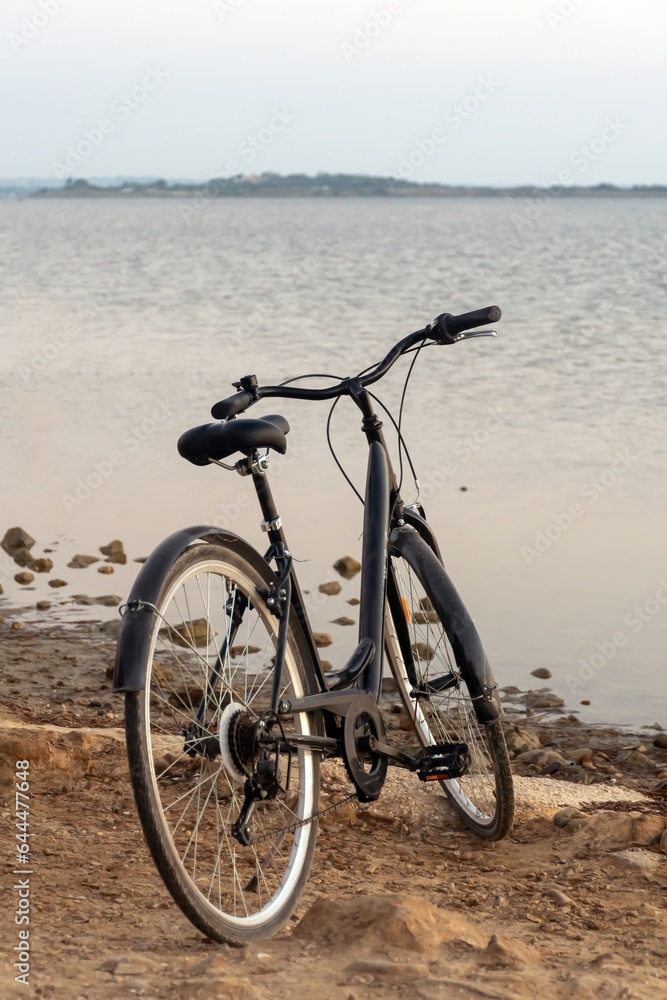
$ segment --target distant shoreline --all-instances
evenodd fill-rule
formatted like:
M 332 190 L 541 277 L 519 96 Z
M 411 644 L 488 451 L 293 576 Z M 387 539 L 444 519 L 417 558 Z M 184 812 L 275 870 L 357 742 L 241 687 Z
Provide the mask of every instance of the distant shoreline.
M 628 188 L 607 184 L 592 186 L 548 186 L 522 185 L 510 187 L 447 185 L 431 183 L 420 184 L 402 179 L 339 174 L 293 175 L 264 174 L 260 176 L 238 176 L 197 183 L 157 181 L 129 181 L 107 186 L 92 183 L 84 179 L 69 180 L 63 187 L 45 187 L 25 193 L 26 198 L 202 198 L 208 200 L 220 198 L 334 198 L 338 197 L 431 198 L 542 198 L 603 197 L 667 197 L 667 185 L 636 185 Z

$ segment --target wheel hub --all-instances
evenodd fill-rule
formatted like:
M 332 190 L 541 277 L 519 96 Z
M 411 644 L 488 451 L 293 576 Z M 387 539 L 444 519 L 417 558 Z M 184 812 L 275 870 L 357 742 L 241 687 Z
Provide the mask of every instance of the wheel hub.
M 232 702 L 224 710 L 220 720 L 219 733 L 220 751 L 225 769 L 230 778 L 237 784 L 243 784 L 254 771 L 257 754 L 257 721 L 241 704 Z

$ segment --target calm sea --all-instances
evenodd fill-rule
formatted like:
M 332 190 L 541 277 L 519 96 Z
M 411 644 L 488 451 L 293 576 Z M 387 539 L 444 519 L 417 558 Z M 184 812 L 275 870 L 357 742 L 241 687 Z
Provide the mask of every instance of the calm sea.
M 393 343 L 443 310 L 458 312 L 497 302 L 504 311 L 498 338 L 425 351 L 414 368 L 403 425 L 450 572 L 474 616 L 500 683 L 531 686 L 534 667 L 551 669 L 554 688 L 587 719 L 667 725 L 667 541 L 665 503 L 667 389 L 665 280 L 667 203 L 660 200 L 552 200 L 529 222 L 522 202 L 495 199 L 394 201 L 378 200 L 284 201 L 102 201 L 0 202 L 2 519 L 0 530 L 20 523 L 37 539 L 36 552 L 55 547 L 55 572 L 69 583 L 54 596 L 40 576 L 35 590 L 20 595 L 12 579 L 4 581 L 5 597 L 31 605 L 48 591 L 59 613 L 72 619 L 82 612 L 66 602 L 73 593 L 126 595 L 138 565 L 131 561 L 111 577 L 65 567 L 72 552 L 93 553 L 112 538 L 122 539 L 131 558 L 146 555 L 165 534 L 187 524 L 219 521 L 263 544 L 245 480 L 214 467 L 196 469 L 179 459 L 174 443 L 184 428 L 207 420 L 211 404 L 231 391 L 230 382 L 250 372 L 267 384 L 310 371 L 346 376 L 378 360 Z M 278 407 L 292 423 L 287 461 L 275 461 L 275 494 L 306 587 L 315 591 L 338 555 L 359 553 L 360 506 L 334 466 L 325 442 L 326 406 L 292 402 Z M 338 406 L 332 424 L 337 452 L 357 485 L 364 479 L 364 445 L 357 411 L 347 402 Z M 341 662 L 354 643 L 353 629 L 329 624 L 357 591 L 351 582 L 341 596 L 314 608 L 315 623 L 336 635 L 331 660 Z M 407 366 L 403 362 L 378 387 L 388 406 L 396 407 Z

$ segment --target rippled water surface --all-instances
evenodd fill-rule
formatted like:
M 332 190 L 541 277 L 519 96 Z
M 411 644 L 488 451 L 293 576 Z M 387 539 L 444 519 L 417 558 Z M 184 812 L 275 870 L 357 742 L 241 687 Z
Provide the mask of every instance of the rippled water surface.
M 111 577 L 66 568 L 66 556 L 121 537 L 131 557 L 145 554 L 167 533 L 183 525 L 217 520 L 263 543 L 246 481 L 214 467 L 197 469 L 179 460 L 174 443 L 184 428 L 207 420 L 210 404 L 230 392 L 230 381 L 252 371 L 266 384 L 309 371 L 348 375 L 379 359 L 394 342 L 444 309 L 457 312 L 496 302 L 504 309 L 498 338 L 425 351 L 414 368 L 403 425 L 450 571 L 478 624 L 499 681 L 526 687 L 536 666 L 550 668 L 555 689 L 586 718 L 667 724 L 667 592 L 665 286 L 667 203 L 659 200 L 555 200 L 527 224 L 520 201 L 479 199 L 443 201 L 348 200 L 262 201 L 215 202 L 196 210 L 184 201 L 0 201 L 2 297 L 2 529 L 20 523 L 38 539 L 36 551 L 57 541 L 56 572 L 69 582 L 58 594 L 127 592 L 137 565 L 131 562 Z M 326 406 L 292 402 L 263 409 L 283 411 L 292 424 L 287 461 L 275 461 L 275 490 L 293 552 L 301 560 L 304 586 L 316 590 L 336 557 L 359 552 L 360 505 L 337 472 L 325 444 Z M 365 455 L 358 414 L 347 401 L 337 408 L 331 427 L 336 451 L 357 484 L 363 483 Z M 331 659 L 340 663 L 354 643 L 354 629 L 329 624 L 356 592 L 352 582 L 340 597 L 313 608 L 314 620 L 336 636 Z M 403 361 L 378 388 L 388 405 L 396 406 L 407 364 Z M 22 600 L 31 604 L 45 589 L 42 579 Z M 18 588 L 9 580 L 4 595 L 15 598 Z

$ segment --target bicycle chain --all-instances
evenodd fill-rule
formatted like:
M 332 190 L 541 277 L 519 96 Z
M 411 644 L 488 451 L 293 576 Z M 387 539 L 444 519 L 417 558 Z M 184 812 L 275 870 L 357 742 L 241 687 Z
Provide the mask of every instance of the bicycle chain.
M 246 846 L 255 846 L 273 839 L 279 836 L 301 828 L 308 825 L 322 817 L 335 811 L 351 800 L 357 798 L 356 790 L 339 801 L 323 809 L 304 819 L 297 820 L 290 824 L 264 835 L 260 837 L 253 837 Z

